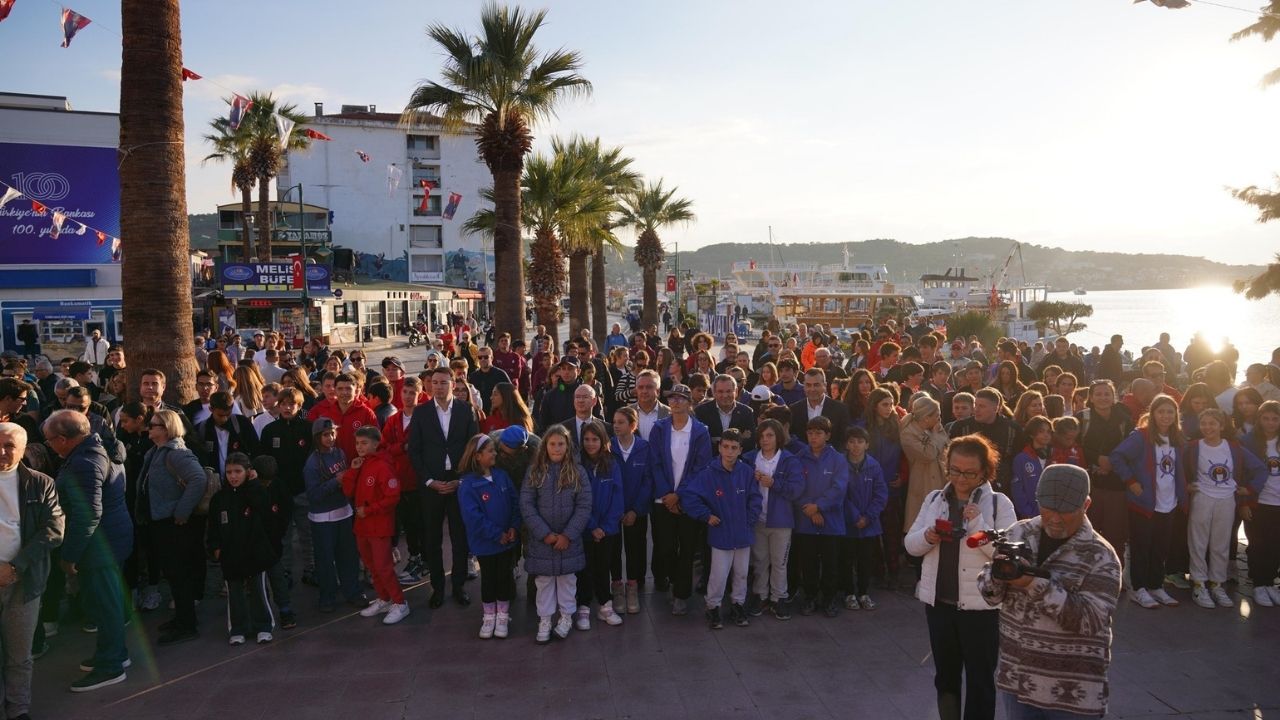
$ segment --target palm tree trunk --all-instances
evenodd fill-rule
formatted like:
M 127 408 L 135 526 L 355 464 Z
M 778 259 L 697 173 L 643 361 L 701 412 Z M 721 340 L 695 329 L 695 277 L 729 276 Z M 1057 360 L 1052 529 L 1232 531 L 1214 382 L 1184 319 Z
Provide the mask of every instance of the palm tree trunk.
M 252 187 L 246 186 L 240 189 L 242 194 L 241 200 L 242 220 L 242 239 L 243 245 L 241 257 L 241 262 L 250 262 L 252 258 L 252 230 L 249 219 L 252 212 Z
M 496 224 L 494 235 L 495 276 L 494 289 L 494 305 L 495 325 L 498 333 L 507 332 L 511 334 L 513 341 L 525 339 L 525 303 L 524 250 L 520 230 L 520 182 L 523 167 L 494 171 L 494 200 Z M 554 331 L 556 322 L 548 323 L 548 329 Z
M 650 326 L 658 322 L 656 290 L 656 267 L 647 266 L 642 268 L 643 285 L 642 298 L 642 330 L 647 331 Z
M 602 349 L 608 334 L 607 319 L 607 296 L 605 270 L 605 260 L 603 246 L 598 246 L 592 254 L 591 285 L 591 310 L 593 335 L 598 347 Z
M 590 302 L 587 270 L 589 252 L 584 250 L 577 250 L 570 254 L 569 265 L 569 296 L 570 300 L 569 321 L 569 338 L 577 338 L 581 329 L 590 326 L 589 308 Z
M 271 223 L 270 202 L 269 197 L 270 177 L 258 177 L 258 210 L 256 218 L 256 222 L 258 233 L 258 243 L 259 259 L 264 262 L 269 262 L 272 258 Z
M 144 368 L 161 368 L 167 379 L 165 400 L 178 403 L 194 399 L 196 366 L 192 338 L 192 306 L 185 177 L 181 34 L 179 0 L 123 0 L 121 14 L 123 38 L 120 90 L 120 147 L 137 149 L 125 157 L 120 166 L 121 208 L 121 236 L 128 239 L 122 266 L 123 319 L 129 340 L 129 386 L 137 388 Z

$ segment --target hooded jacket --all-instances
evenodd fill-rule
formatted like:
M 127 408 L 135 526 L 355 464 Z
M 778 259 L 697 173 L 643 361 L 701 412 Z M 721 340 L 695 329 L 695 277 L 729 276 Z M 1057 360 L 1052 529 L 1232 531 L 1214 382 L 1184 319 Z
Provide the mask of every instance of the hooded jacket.
M 719 524 L 707 528 L 707 541 L 714 549 L 728 550 L 749 547 L 754 543 L 754 527 L 762 511 L 763 498 L 754 476 L 754 467 L 740 460 L 736 462 L 731 470 L 725 468 L 723 462 L 718 458 L 705 466 L 680 487 L 678 492 L 682 508 L 693 519 L 705 523 L 713 515 L 719 519 Z
M 458 496 L 461 514 L 466 531 L 468 547 L 473 554 L 481 557 L 495 555 L 517 547 L 515 542 L 504 544 L 499 541 L 508 529 L 520 527 L 519 495 L 508 474 L 496 465 L 487 478 L 477 473 L 470 473 L 462 477 L 458 490 Z
M 552 576 L 568 575 L 582 570 L 587 566 L 583 542 L 583 532 L 590 519 L 593 503 L 590 483 L 584 468 L 577 468 L 582 480 L 577 490 L 558 488 L 558 479 L 563 463 L 551 463 L 541 487 L 534 487 L 527 478 L 520 491 L 520 514 L 529 532 L 528 542 L 524 545 L 525 571 L 531 575 Z M 559 552 L 542 540 L 551 533 L 564 534 L 569 540 L 569 548 Z
M 796 454 L 786 449 L 779 449 L 779 456 L 773 476 L 773 486 L 769 489 L 762 516 L 766 528 L 777 528 L 794 529 L 796 520 L 796 510 L 794 504 L 803 488 L 803 475 Z M 756 449 L 743 455 L 741 460 L 753 468 L 753 473 L 760 451 Z M 762 499 L 765 493 L 761 490 Z
M 1023 519 L 1040 515 L 1036 495 L 1039 479 L 1045 467 L 1051 463 L 1051 458 L 1045 459 L 1040 457 L 1029 444 L 1014 459 L 1012 466 L 1011 500 L 1018 518 Z
M 97 436 L 91 434 L 83 439 L 62 462 L 56 481 L 59 501 L 65 513 L 65 533 L 60 554 L 63 561 L 91 567 L 101 567 L 123 562 L 133 549 L 133 525 L 125 504 L 125 476 L 122 466 L 111 464 Z
M 308 459 L 304 468 L 305 488 L 308 504 L 308 512 L 317 514 L 331 512 L 351 503 L 343 491 L 342 477 L 348 466 L 346 456 L 337 446 L 325 452 L 318 446 Z

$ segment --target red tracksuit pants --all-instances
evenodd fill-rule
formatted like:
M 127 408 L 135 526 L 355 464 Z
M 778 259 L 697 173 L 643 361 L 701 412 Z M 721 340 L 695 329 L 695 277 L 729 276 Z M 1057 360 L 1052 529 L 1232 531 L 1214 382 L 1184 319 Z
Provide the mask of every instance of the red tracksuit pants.
M 368 569 L 378 598 L 398 604 L 406 602 L 395 572 L 392 548 L 393 537 L 376 537 L 356 536 L 357 546 L 361 560 Z

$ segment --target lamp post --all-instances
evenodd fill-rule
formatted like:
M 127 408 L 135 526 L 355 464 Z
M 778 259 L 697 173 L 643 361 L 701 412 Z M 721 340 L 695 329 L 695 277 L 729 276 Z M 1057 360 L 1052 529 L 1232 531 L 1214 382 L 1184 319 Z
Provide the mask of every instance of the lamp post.
M 277 204 L 282 203 L 282 198 L 294 189 L 298 189 L 299 231 L 299 240 L 302 268 L 302 298 L 303 320 L 303 335 L 304 343 L 309 342 L 310 338 L 310 312 L 309 285 L 307 275 L 307 258 L 305 234 L 305 226 L 303 200 L 303 183 L 287 188 L 281 193 L 278 188 Z

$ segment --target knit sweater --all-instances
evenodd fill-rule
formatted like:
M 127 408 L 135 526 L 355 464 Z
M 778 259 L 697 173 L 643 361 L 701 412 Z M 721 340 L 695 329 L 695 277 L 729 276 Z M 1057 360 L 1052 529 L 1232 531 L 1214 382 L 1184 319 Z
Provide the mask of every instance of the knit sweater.
M 1077 532 L 1047 558 L 1042 567 L 1050 571 L 1051 579 L 1034 578 L 1027 587 L 1018 590 L 992 577 L 989 563 L 978 577 L 978 587 L 988 605 L 1001 605 L 1000 630 L 1000 655 L 996 675 L 997 686 L 1027 705 L 1088 715 L 1105 715 L 1109 691 L 1107 672 L 1110 661 L 1113 619 L 1121 587 L 1121 567 L 1115 551 L 1092 527 L 1087 518 Z M 1039 516 L 1015 523 L 1009 530 L 1009 540 L 1026 542 L 1034 555 L 1038 553 L 1042 523 Z

